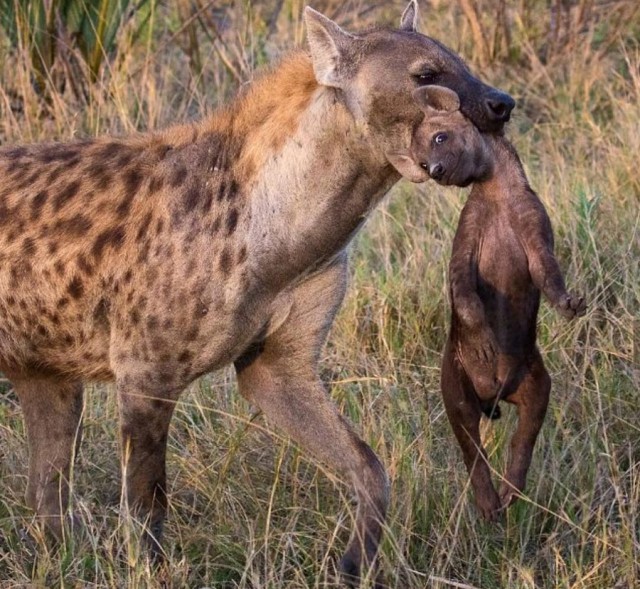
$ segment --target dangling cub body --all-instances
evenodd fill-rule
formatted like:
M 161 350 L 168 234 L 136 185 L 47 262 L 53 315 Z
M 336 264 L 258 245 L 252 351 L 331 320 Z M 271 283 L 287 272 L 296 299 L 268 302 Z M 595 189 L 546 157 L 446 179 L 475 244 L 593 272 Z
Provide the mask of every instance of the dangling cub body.
M 474 185 L 462 211 L 453 244 L 449 275 L 452 310 L 451 327 L 443 358 L 441 384 L 447 414 L 462 450 L 466 466 L 470 473 L 477 506 L 485 518 L 493 519 L 524 487 L 534 445 L 547 409 L 551 382 L 536 344 L 536 323 L 541 291 L 558 312 L 570 319 L 585 312 L 583 298 L 568 294 L 553 249 L 553 236 L 550 221 L 543 205 L 529 184 L 515 149 L 503 136 L 482 134 L 460 113 L 458 97 L 445 88 L 431 87 L 416 90 L 414 96 L 427 116 L 415 134 L 405 164 L 414 166 L 416 176 L 427 171 L 432 178 L 443 184 Z M 516 404 L 518 411 L 518 425 L 511 442 L 511 457 L 498 495 L 493 485 L 478 431 L 481 413 L 497 419 L 501 400 Z

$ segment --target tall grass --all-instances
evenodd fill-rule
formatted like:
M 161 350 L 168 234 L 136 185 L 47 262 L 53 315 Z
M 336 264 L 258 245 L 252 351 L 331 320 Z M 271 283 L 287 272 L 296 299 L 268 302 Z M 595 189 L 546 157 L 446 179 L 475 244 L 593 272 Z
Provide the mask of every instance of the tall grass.
M 497 525 L 480 522 L 471 504 L 467 477 L 438 393 L 439 363 L 448 325 L 446 266 L 464 191 L 400 182 L 353 246 L 351 287 L 324 354 L 323 369 L 336 401 L 387 464 L 394 488 L 382 558 L 390 587 L 630 588 L 639 586 L 640 568 L 640 179 L 640 17 L 635 1 L 528 2 L 512 0 L 449 3 L 435 0 L 423 8 L 422 28 L 464 55 L 483 79 L 512 93 L 519 103 L 509 132 L 553 221 L 557 252 L 571 289 L 585 292 L 590 306 L 586 318 L 567 324 L 543 304 L 538 339 L 554 383 L 551 404 L 537 447 L 525 495 Z M 74 470 L 73 503 L 85 530 L 60 548 L 51 548 L 39 534 L 24 503 L 27 451 L 21 413 L 10 391 L 0 392 L 0 587 L 149 587 L 163 583 L 179 587 L 300 588 L 333 587 L 332 562 L 344 547 L 354 510 L 347 487 L 281 436 L 238 396 L 231 370 L 194 382 L 177 408 L 169 443 L 170 512 L 165 536 L 170 565 L 155 577 L 138 553 L 134 531 L 120 509 L 115 403 L 109 387 L 87 390 L 84 442 Z M 148 22 L 151 34 L 135 44 L 121 37 L 127 48 L 105 63 L 88 87 L 88 101 L 66 88 L 52 88 L 48 108 L 32 82 L 36 71 L 28 53 L 5 40 L 0 45 L 0 141 L 10 143 L 134 131 L 200 117 L 225 100 L 260 66 L 303 39 L 300 0 L 208 3 L 200 0 L 176 6 L 156 4 Z M 397 20 L 405 1 L 377 3 L 324 1 L 313 5 L 351 28 Z M 515 415 L 507 409 L 499 422 L 484 423 L 483 436 L 498 477 L 504 466 Z M 25 541 L 25 528 L 35 540 Z

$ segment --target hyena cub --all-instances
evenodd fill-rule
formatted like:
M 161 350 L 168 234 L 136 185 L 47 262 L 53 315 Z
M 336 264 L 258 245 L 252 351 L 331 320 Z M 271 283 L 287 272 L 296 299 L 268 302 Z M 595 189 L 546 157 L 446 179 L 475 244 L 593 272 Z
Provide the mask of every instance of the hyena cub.
M 535 442 L 547 409 L 551 382 L 536 344 L 536 321 L 541 291 L 560 314 L 569 319 L 585 313 L 586 307 L 583 298 L 568 293 L 553 250 L 553 236 L 550 221 L 543 205 L 529 184 L 516 151 L 504 137 L 481 134 L 460 112 L 458 96 L 446 88 L 429 87 L 416 90 L 414 96 L 427 116 L 414 135 L 409 158 L 440 184 L 474 185 L 462 212 L 454 240 L 449 272 L 452 313 L 451 327 L 443 358 L 441 386 L 447 413 L 470 473 L 476 504 L 484 518 L 491 520 L 523 490 Z M 515 404 L 518 411 L 518 425 L 512 439 L 509 463 L 498 494 L 492 483 L 486 455 L 480 441 L 479 426 L 481 413 L 496 419 L 500 415 L 498 403 L 502 400 Z

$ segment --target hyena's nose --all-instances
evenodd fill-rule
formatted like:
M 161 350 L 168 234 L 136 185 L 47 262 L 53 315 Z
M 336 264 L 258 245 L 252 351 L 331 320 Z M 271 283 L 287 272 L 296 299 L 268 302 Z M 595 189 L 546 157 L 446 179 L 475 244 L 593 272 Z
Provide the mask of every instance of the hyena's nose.
M 443 177 L 445 170 L 441 163 L 436 163 L 431 165 L 429 169 L 429 174 L 431 178 L 437 181 Z
M 507 94 L 502 92 L 495 92 L 485 98 L 485 105 L 486 111 L 490 119 L 496 122 L 504 123 L 509 120 L 511 112 L 515 106 L 515 102 L 513 98 Z

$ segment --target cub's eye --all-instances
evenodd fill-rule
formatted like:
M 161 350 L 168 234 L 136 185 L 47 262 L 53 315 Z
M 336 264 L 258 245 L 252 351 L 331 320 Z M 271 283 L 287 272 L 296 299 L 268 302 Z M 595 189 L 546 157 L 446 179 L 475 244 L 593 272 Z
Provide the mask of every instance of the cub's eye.
M 424 71 L 419 74 L 413 75 L 414 80 L 420 85 L 427 85 L 432 84 L 435 82 L 437 75 L 434 71 Z
M 440 145 L 444 143 L 448 138 L 447 134 L 443 132 L 436 134 L 433 140 L 436 145 Z

